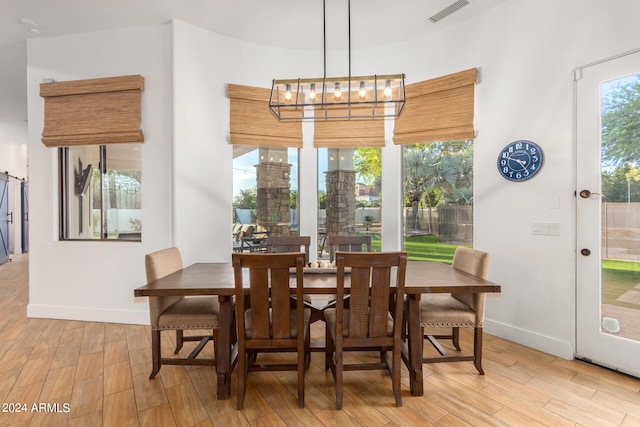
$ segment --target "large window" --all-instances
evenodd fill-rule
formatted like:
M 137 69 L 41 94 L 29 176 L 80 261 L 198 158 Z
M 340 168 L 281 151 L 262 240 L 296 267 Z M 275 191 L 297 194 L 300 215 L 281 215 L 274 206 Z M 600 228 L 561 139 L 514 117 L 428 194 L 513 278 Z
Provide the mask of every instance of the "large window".
M 115 144 L 111 145 L 76 146 L 59 148 L 61 201 L 60 218 L 60 236 L 62 240 L 141 240 L 142 223 L 141 218 L 141 144 Z
M 373 251 L 380 251 L 382 226 L 381 215 L 381 148 L 361 147 L 359 148 L 318 148 L 318 258 L 329 258 L 326 240 L 328 235 L 371 235 Z
M 234 240 L 234 251 L 252 251 L 261 250 L 267 236 L 299 235 L 298 178 L 298 149 L 283 147 L 259 147 L 244 145 L 233 145 L 233 222 L 232 236 Z
M 439 142 L 403 146 L 404 220 L 404 249 L 409 252 L 409 259 L 447 262 L 451 263 L 456 246 L 473 246 L 473 140 L 452 142 Z

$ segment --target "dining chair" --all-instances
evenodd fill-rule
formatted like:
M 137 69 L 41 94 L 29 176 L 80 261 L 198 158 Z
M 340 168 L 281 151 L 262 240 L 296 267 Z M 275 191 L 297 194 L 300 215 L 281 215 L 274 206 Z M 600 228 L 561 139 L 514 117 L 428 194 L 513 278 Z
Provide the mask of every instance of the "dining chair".
M 396 406 L 402 406 L 401 391 L 401 367 L 402 317 L 407 256 L 407 252 L 350 253 L 338 251 L 336 255 L 337 267 L 337 292 L 336 307 L 325 309 L 326 331 L 326 343 L 325 366 L 331 369 L 336 385 L 336 408 L 341 410 L 343 399 L 343 374 L 344 370 L 386 369 L 390 373 Z M 380 363 L 344 363 L 344 351 L 371 351 L 380 351 Z M 344 299 L 346 271 L 350 267 L 350 306 L 346 309 Z M 391 362 L 388 357 L 389 349 L 392 353 Z
M 480 375 L 485 375 L 482 366 L 482 347 L 485 304 L 485 293 L 453 293 L 451 294 L 424 294 L 420 301 L 420 314 L 423 339 L 427 339 L 438 352 L 440 356 L 423 356 L 423 363 L 435 363 L 469 361 L 473 361 Z M 487 280 L 489 254 L 479 250 L 458 246 L 455 251 L 452 265 L 455 269 Z M 461 352 L 459 340 L 459 331 L 461 327 L 474 329 L 474 347 L 473 354 L 449 354 L 437 340 L 441 339 L 450 340 L 457 351 Z M 451 328 L 450 334 L 437 334 L 429 333 L 428 328 L 444 328 Z
M 301 252 L 303 249 L 305 253 L 305 266 L 307 266 L 309 262 L 309 258 L 310 236 L 269 236 L 266 241 L 265 245 L 267 254 L 268 253 Z M 311 295 L 305 294 L 303 297 L 305 302 L 312 303 L 312 299 Z
M 247 375 L 249 371 L 297 370 L 298 407 L 304 408 L 304 390 L 305 358 L 309 350 L 310 339 L 309 328 L 310 309 L 303 306 L 303 268 L 305 264 L 305 253 L 274 253 L 260 254 L 232 253 L 232 260 L 234 275 L 238 345 L 238 388 L 237 409 L 242 409 L 245 396 Z M 297 363 L 280 363 L 258 364 L 253 356 L 258 352 L 297 352 Z M 295 268 L 296 297 L 293 309 L 290 296 L 290 268 Z M 249 280 L 246 287 L 245 279 Z
M 266 252 L 269 253 L 296 252 L 305 251 L 305 265 L 309 263 L 309 249 L 311 241 L 310 236 L 269 236 L 265 242 Z
M 327 238 L 327 243 L 329 250 L 330 263 L 334 261 L 336 251 L 357 252 L 372 252 L 371 235 L 353 235 L 349 236 L 337 235 L 329 235 Z
M 208 341 L 213 340 L 215 354 L 217 342 L 219 323 L 219 303 L 215 297 L 151 296 L 149 300 L 152 344 L 152 371 L 149 378 L 153 379 L 159 371 L 162 365 L 204 365 L 211 366 L 215 365 L 215 359 L 207 358 L 196 358 L 205 346 Z M 153 252 L 145 255 L 146 278 L 148 283 L 183 269 L 181 254 L 178 248 L 172 247 Z M 182 348 L 184 341 L 199 341 L 199 343 L 186 358 L 162 358 L 161 333 L 168 330 L 176 330 L 176 346 L 174 354 L 178 354 Z M 184 335 L 184 330 L 208 330 L 212 332 L 205 335 Z

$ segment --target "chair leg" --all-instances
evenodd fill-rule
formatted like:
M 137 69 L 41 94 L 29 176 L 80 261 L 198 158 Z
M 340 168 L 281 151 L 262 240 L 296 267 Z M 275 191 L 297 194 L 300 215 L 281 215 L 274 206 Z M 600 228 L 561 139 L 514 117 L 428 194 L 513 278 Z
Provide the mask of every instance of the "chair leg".
M 216 328 L 215 327 L 212 331 L 213 340 L 214 352 L 214 358 L 216 358 L 217 360 L 218 352 L 218 334 L 219 330 Z
M 161 365 L 160 366 L 161 351 L 160 330 L 152 330 L 151 336 L 152 340 L 151 346 L 152 350 L 152 371 L 150 375 L 149 379 L 154 379 L 160 369 Z
M 474 330 L 474 364 L 480 375 L 484 375 L 484 371 L 482 367 L 482 357 L 483 335 L 483 327 L 475 327 Z
M 304 408 L 304 388 L 305 376 L 306 358 L 308 353 L 303 350 L 303 354 L 297 354 L 298 360 L 297 366 L 298 386 L 298 408 Z M 305 344 L 305 349 L 308 348 Z
M 461 348 L 459 342 L 459 328 L 457 327 L 453 327 L 452 330 L 452 342 L 457 351 L 461 351 Z
M 397 408 L 398 407 L 402 407 L 401 384 L 401 354 L 399 345 L 395 345 L 393 350 L 392 363 L 393 363 L 392 370 L 392 384 L 393 392 Z
M 184 333 L 183 335 L 183 330 L 176 330 L 176 347 L 174 353 L 174 354 L 178 354 L 181 349 L 182 349 L 184 341 L 183 339 Z
M 305 338 L 305 368 L 307 369 L 310 367 L 311 353 L 309 349 L 310 347 L 310 325 L 308 325 Z
M 246 382 L 247 370 L 247 356 L 245 352 L 240 352 L 239 350 L 237 359 L 238 381 L 238 388 L 237 405 L 237 409 L 240 410 L 243 408 L 244 399 L 245 395 Z
M 335 376 L 336 398 L 336 409 L 341 411 L 343 400 L 343 371 L 344 367 L 343 362 L 343 352 L 341 347 L 339 348 L 336 344 L 335 355 L 336 360 L 335 369 Z
M 330 367 L 330 361 L 332 357 L 332 350 L 331 345 L 332 347 L 331 337 L 328 324 L 326 322 L 325 324 L 325 369 L 329 369 Z

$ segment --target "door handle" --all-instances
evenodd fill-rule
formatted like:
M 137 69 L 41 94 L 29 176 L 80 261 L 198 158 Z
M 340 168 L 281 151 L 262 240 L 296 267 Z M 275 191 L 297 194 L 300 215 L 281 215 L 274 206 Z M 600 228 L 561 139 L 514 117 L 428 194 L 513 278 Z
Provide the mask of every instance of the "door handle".
M 579 193 L 582 198 L 588 198 L 594 195 L 600 195 L 600 193 L 593 193 L 590 191 L 586 189 L 583 190 L 579 192 L 581 193 Z
M 582 248 L 584 249 L 581 249 L 580 253 L 584 256 L 589 256 L 591 253 L 590 249 L 586 248 Z
M 8 215 L 9 219 L 7 221 L 8 223 L 13 224 L 13 212 L 10 212 Z

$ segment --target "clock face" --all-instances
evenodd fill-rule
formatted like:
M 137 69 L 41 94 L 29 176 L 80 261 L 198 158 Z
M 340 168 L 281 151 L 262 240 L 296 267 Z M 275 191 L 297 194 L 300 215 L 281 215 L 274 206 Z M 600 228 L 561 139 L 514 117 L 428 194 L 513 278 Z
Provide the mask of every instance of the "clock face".
M 527 140 L 518 140 L 509 144 L 500 152 L 497 162 L 497 167 L 501 175 L 505 178 L 511 181 L 520 182 L 530 179 L 538 173 L 543 164 L 543 153 L 540 147 L 536 144 Z

